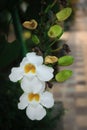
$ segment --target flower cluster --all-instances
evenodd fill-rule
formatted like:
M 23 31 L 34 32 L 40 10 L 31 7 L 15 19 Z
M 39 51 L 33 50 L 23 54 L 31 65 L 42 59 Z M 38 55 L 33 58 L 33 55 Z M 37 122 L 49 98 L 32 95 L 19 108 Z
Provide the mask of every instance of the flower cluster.
M 61 46 L 57 48 L 53 47 L 54 44 L 58 44 L 58 41 L 60 37 L 61 37 L 63 33 L 63 29 L 59 22 L 61 22 L 65 20 L 71 15 L 72 9 L 68 7 L 63 9 L 55 14 L 53 13 L 52 8 L 53 7 L 55 3 L 53 1 L 53 4 L 49 6 L 44 10 L 44 7 L 42 10 L 42 14 L 40 20 L 31 19 L 31 20 L 22 23 L 24 30 L 22 33 L 23 34 L 21 38 L 25 38 L 20 41 L 21 45 L 22 43 L 23 56 L 25 56 L 20 64 L 20 65 L 21 66 L 12 68 L 11 73 L 9 76 L 10 80 L 14 82 L 21 81 L 19 82 L 21 87 L 21 88 L 24 92 L 20 98 L 18 104 L 18 108 L 22 110 L 26 108 L 26 115 L 32 120 L 39 120 L 43 119 L 46 115 L 46 109 L 51 108 L 53 107 L 54 103 L 54 101 L 52 93 L 46 90 L 47 86 L 51 88 L 52 86 L 50 82 L 51 79 L 55 80 L 58 82 L 63 82 L 70 78 L 72 75 L 72 71 L 70 70 L 62 70 L 57 72 L 57 66 L 67 66 L 72 64 L 74 60 L 72 56 L 67 56 L 69 49 L 68 50 L 66 55 L 65 52 L 61 58 L 58 54 L 59 54 L 64 51 L 64 48 L 61 44 Z M 21 42 L 22 41 L 26 40 L 26 44 Z M 26 53 L 28 49 L 29 53 Z
M 46 81 L 48 81 L 52 79 L 53 78 L 53 74 L 54 70 L 52 67 L 49 67 L 43 64 L 43 57 L 41 56 L 36 55 L 36 53 L 35 52 L 31 52 L 26 54 L 26 57 L 23 58 L 22 62 L 21 62 L 19 67 L 16 67 L 12 68 L 11 73 L 9 76 L 10 80 L 14 82 L 20 81 L 20 85 L 22 89 L 25 92 L 22 95 L 19 100 L 18 107 L 18 108 L 22 110 L 26 108 L 26 115 L 30 118 L 28 119 L 35 120 L 39 120 L 43 119 L 46 114 L 46 109 L 44 108 L 49 108 L 53 107 L 54 103 L 53 94 L 47 91 L 46 90 Z

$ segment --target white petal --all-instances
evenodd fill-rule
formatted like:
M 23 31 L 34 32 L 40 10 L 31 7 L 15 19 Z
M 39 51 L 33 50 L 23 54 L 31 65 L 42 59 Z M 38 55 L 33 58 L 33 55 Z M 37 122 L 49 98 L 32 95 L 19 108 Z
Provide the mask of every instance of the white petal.
M 30 53 L 32 54 L 28 53 L 27 56 L 29 63 L 36 64 L 37 65 L 41 65 L 43 62 L 43 57 L 41 56 L 36 55 L 35 53 Z
M 31 92 L 36 93 L 40 91 L 44 91 L 45 87 L 45 82 L 40 81 L 37 77 L 35 77 L 32 79 L 31 80 L 25 77 L 24 77 L 21 82 L 21 88 L 26 92 Z
M 46 107 L 46 108 L 50 108 L 53 107 L 54 103 L 54 101 L 52 93 L 45 91 L 47 92 L 44 92 L 41 96 L 41 101 L 40 101 L 42 105 Z
M 30 73 L 24 73 L 24 77 L 29 78 L 27 79 L 32 80 L 36 75 L 36 73 L 28 72 Z
M 39 120 L 43 119 L 46 114 L 46 110 L 40 105 L 39 104 L 35 107 L 31 105 L 28 106 L 26 110 L 26 113 L 29 119 L 34 120 Z
M 20 64 L 20 66 L 23 66 L 28 63 L 28 60 L 25 56 Z
M 36 53 L 34 52 L 30 52 L 26 54 L 26 57 L 31 57 L 36 55 Z
M 31 86 L 29 85 L 31 81 L 28 81 L 30 80 L 26 77 L 24 77 L 21 81 L 21 88 L 22 88 L 24 92 L 31 92 Z
M 37 70 L 37 74 L 38 78 L 42 81 L 48 81 L 52 79 L 53 77 L 53 70 L 54 72 L 53 68 L 43 65 L 39 66 L 38 66 Z
M 28 93 L 24 93 L 20 96 L 19 101 L 25 100 L 23 99 L 27 100 Z
M 12 67 L 11 74 L 9 76 L 10 80 L 14 82 L 18 82 L 17 81 L 22 79 L 23 75 L 23 71 L 22 68 L 18 67 L 14 67 L 13 69 Z
M 29 101 L 28 103 L 28 94 L 26 93 L 24 93 L 20 98 L 19 100 L 21 101 L 18 103 L 18 108 L 22 110 L 23 109 L 25 109 L 28 105 Z

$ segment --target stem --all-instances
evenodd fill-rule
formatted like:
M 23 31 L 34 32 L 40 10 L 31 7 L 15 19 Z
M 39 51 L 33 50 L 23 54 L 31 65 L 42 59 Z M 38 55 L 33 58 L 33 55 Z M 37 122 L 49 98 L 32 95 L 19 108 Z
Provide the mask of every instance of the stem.
M 53 0 L 55 1 L 53 3 L 48 5 L 44 12 L 44 13 L 48 13 L 49 10 L 52 9 L 55 4 L 56 4 L 57 0 Z
M 60 51 L 63 47 L 60 47 L 54 50 L 51 50 L 51 52 L 56 52 Z
M 59 39 L 57 38 L 48 46 L 50 47 Z
M 51 4 L 51 9 L 57 2 L 57 0 L 53 0 L 55 1 Z
M 16 7 L 12 9 L 11 12 L 12 17 L 13 21 L 13 23 L 15 31 L 16 37 L 18 40 L 21 46 L 21 51 L 23 58 L 25 56 L 27 52 L 27 48 L 26 48 L 24 39 L 22 35 L 22 31 L 23 32 L 20 20 L 17 8 Z

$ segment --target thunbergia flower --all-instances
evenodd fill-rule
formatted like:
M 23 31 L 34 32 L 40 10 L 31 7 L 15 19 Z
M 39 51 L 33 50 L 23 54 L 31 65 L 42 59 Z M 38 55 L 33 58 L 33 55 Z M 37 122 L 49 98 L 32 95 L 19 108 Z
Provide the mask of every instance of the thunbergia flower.
M 40 91 L 44 91 L 45 87 L 45 82 L 44 81 L 40 81 L 39 79 L 35 77 L 33 79 L 32 78 L 30 82 L 29 79 L 24 77 L 22 81 L 21 82 L 21 88 L 22 88 L 24 92 L 28 92 L 33 91 L 33 93 L 36 93 Z
M 28 78 L 28 80 L 31 80 L 35 77 L 37 77 L 37 82 L 42 81 L 48 81 L 52 79 L 53 77 L 53 73 L 54 69 L 51 67 L 49 67 L 43 64 L 43 57 L 41 56 L 36 55 L 36 53 L 32 52 L 31 53 L 27 53 L 26 55 L 27 56 L 23 58 L 22 62 L 21 62 L 19 67 L 16 67 L 12 68 L 11 73 L 9 76 L 10 80 L 14 82 L 16 82 L 23 79 L 23 82 L 25 78 Z
M 23 94 L 20 98 L 19 100 L 21 101 L 18 103 L 18 108 L 22 110 L 26 108 L 26 115 L 27 115 L 29 119 L 34 120 L 39 120 L 43 119 L 46 115 L 46 109 L 44 108 L 52 108 L 54 104 L 54 101 L 52 93 L 46 91 L 44 92 L 35 93 L 35 95 L 33 92 L 27 93 L 23 93 Z

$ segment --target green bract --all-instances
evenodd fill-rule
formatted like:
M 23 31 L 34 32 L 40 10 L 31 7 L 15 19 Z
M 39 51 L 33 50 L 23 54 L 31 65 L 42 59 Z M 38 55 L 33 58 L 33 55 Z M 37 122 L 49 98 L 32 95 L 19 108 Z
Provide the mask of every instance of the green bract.
M 67 19 L 71 14 L 72 13 L 72 9 L 68 7 L 63 9 L 59 12 L 55 14 L 57 15 L 56 16 L 58 20 L 59 21 L 63 21 Z
M 56 74 L 55 79 L 59 82 L 63 82 L 70 78 L 72 75 L 72 71 L 70 70 L 64 70 L 60 71 L 60 72 Z
M 51 26 L 48 32 L 48 36 L 52 38 L 57 38 L 55 37 L 61 38 L 59 37 L 63 34 L 63 30 L 61 26 L 57 25 L 52 25 L 54 26 Z
M 32 35 L 32 40 L 35 44 L 39 44 L 40 42 L 40 41 L 37 35 Z
M 64 56 L 58 59 L 58 64 L 61 66 L 67 66 L 72 64 L 74 60 L 75 59 L 71 56 Z

